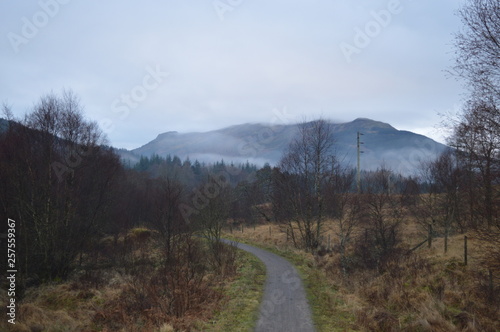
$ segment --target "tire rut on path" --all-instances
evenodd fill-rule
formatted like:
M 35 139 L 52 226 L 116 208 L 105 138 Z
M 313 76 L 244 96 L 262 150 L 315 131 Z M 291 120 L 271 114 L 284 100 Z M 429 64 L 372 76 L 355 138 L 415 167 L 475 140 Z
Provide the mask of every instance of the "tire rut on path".
M 299 331 L 304 332 L 315 331 L 310 308 L 306 296 L 301 279 L 294 266 L 285 259 L 268 251 L 248 245 L 236 242 L 226 241 L 225 242 L 236 246 L 241 249 L 251 253 L 263 261 L 266 267 L 266 280 L 264 292 L 260 308 L 259 317 L 255 331 L 260 332 L 276 331 L 291 332 Z

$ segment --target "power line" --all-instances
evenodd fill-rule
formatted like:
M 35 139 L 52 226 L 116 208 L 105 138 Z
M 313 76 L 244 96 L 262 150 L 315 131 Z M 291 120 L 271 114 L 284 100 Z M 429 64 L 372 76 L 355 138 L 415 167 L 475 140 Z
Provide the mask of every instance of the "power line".
M 358 131 L 357 134 L 357 192 L 360 193 L 361 191 L 361 187 L 360 168 L 360 155 L 362 152 L 360 149 L 360 145 L 365 143 L 360 141 L 360 136 L 365 135 Z

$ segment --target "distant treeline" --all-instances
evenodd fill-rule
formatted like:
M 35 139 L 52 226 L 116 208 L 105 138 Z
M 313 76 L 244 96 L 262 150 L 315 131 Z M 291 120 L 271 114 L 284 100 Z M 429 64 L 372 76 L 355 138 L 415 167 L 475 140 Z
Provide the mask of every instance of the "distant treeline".
M 176 177 L 186 185 L 195 185 L 199 183 L 210 173 L 217 173 L 223 170 L 232 169 L 230 181 L 232 185 L 235 185 L 243 179 L 247 179 L 258 170 L 257 165 L 247 162 L 244 164 L 225 163 L 223 160 L 208 164 L 204 162 L 200 163 L 197 159 L 193 162 L 187 157 L 183 162 L 179 157 L 168 155 L 165 158 L 157 154 L 149 156 L 141 156 L 139 160 L 135 165 L 131 166 L 131 169 L 141 172 L 148 172 L 152 178 L 168 175 Z

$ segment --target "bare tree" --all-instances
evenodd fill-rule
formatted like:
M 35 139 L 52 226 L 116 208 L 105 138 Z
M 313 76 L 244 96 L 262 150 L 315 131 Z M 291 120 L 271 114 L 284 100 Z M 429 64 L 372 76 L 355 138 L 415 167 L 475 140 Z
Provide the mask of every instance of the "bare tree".
M 221 240 L 222 231 L 228 220 L 232 203 L 232 190 L 228 183 L 220 181 L 219 175 L 211 174 L 194 191 L 194 196 L 192 202 L 195 204 L 198 211 L 194 219 L 200 231 L 209 242 L 212 255 L 216 267 L 222 270 L 224 269 L 225 261 L 224 262 L 225 246 Z
M 2 105 L 2 112 L 5 119 L 9 121 L 14 120 L 14 116 L 10 105 L 6 102 L 3 102 Z
M 493 224 L 494 209 L 495 183 L 498 178 L 500 169 L 500 110 L 494 105 L 486 103 L 482 101 L 476 102 L 469 102 L 459 123 L 455 126 L 453 134 L 448 140 L 449 144 L 457 148 L 459 155 L 463 161 L 471 166 L 474 171 L 479 172 L 482 184 L 482 190 L 484 218 L 489 225 Z
M 500 5 L 497 0 L 469 0 L 458 12 L 466 30 L 456 35 L 456 40 L 455 44 L 457 56 L 454 68 L 454 73 L 463 78 L 473 87 L 474 93 L 479 93 L 481 97 L 488 96 L 497 104 L 500 93 Z
M 433 164 L 436 160 L 429 160 L 427 161 L 421 161 L 419 165 L 419 170 L 420 174 L 419 178 L 422 191 L 415 200 L 415 203 L 408 206 L 410 212 L 420 226 L 420 230 L 425 234 L 429 233 L 429 227 L 432 231 L 435 226 L 440 212 L 441 191 L 438 184 L 436 184 L 433 172 Z
M 326 197 L 325 203 L 327 212 L 329 217 L 335 220 L 338 226 L 336 229 L 336 234 L 338 237 L 340 254 L 344 273 L 346 273 L 347 264 L 346 249 L 352 238 L 353 233 L 359 225 L 362 207 L 360 203 L 358 195 L 353 194 L 352 191 L 355 181 L 355 173 L 353 169 L 342 165 L 333 158 L 331 166 L 331 176 L 327 184 Z
M 155 179 L 151 184 L 150 195 L 150 199 L 153 206 L 151 220 L 155 229 L 159 232 L 166 259 L 168 260 L 173 250 L 175 236 L 179 234 L 184 227 L 184 221 L 180 212 L 179 207 L 184 200 L 184 190 L 182 185 L 177 181 L 167 176 Z
M 92 237 L 99 233 L 99 226 L 106 217 L 106 207 L 110 199 L 110 189 L 120 165 L 117 157 L 110 150 L 100 146 L 103 136 L 102 132 L 92 123 L 84 119 L 82 109 L 79 105 L 77 99 L 72 93 L 64 92 L 62 97 L 52 94 L 44 96 L 35 105 L 33 111 L 26 116 L 23 125 L 11 125 L 1 147 L 2 159 L 13 165 L 0 171 L 0 177 L 10 180 L 11 201 L 16 211 L 11 215 L 19 217 L 20 241 L 24 244 L 20 249 L 25 273 L 38 276 L 42 280 L 67 277 L 76 255 L 88 245 Z
M 365 181 L 365 185 L 364 192 L 361 197 L 364 208 L 364 226 L 365 231 L 364 238 L 357 241 L 364 241 L 363 247 L 370 246 L 369 251 L 365 251 L 365 259 L 368 266 L 374 264 L 378 269 L 384 261 L 388 258 L 400 242 L 400 228 L 402 224 L 405 212 L 402 206 L 401 197 L 400 193 L 395 193 L 391 186 L 391 178 L 394 177 L 393 172 L 385 168 L 381 168 L 374 172 L 367 174 Z
M 447 252 L 448 246 L 448 237 L 453 227 L 458 226 L 464 228 L 462 224 L 463 198 L 461 193 L 465 190 L 463 183 L 463 170 L 454 152 L 450 150 L 443 152 L 435 161 L 428 163 L 430 179 L 432 184 L 432 192 L 429 198 L 436 197 L 438 200 L 438 213 L 433 216 L 433 221 L 444 229 L 444 239 L 445 244 L 444 251 Z M 431 199 L 428 203 L 432 203 Z
M 487 221 L 491 226 L 493 215 L 492 206 L 494 194 L 494 180 L 497 176 L 500 150 L 500 64 L 500 4 L 495 0 L 475 0 L 466 2 L 459 12 L 459 14 L 466 30 L 457 34 L 455 43 L 457 54 L 454 68 L 455 74 L 466 80 L 471 96 L 457 122 L 453 124 L 453 133 L 449 139 L 449 144 L 457 148 L 473 167 L 481 173 L 484 189 L 484 208 Z
M 482 220 L 483 222 L 474 222 L 475 231 L 482 247 L 489 248 L 481 259 L 491 268 L 496 270 L 500 265 L 500 252 L 497 245 L 500 241 L 499 194 L 498 183 L 500 172 L 500 31 L 500 3 L 496 0 L 468 0 L 459 13 L 465 28 L 463 32 L 456 34 L 456 60 L 454 68 L 455 74 L 465 80 L 470 93 L 470 97 L 458 121 L 453 124 L 453 133 L 449 139 L 449 144 L 457 148 L 461 161 L 467 166 L 469 193 L 469 203 L 472 220 Z
M 295 232 L 298 232 L 303 245 L 308 249 L 312 250 L 318 247 L 324 221 L 326 216 L 324 203 L 325 199 L 325 188 L 328 180 L 331 175 L 331 164 L 335 157 L 333 152 L 334 144 L 332 129 L 330 123 L 321 119 L 314 121 L 301 123 L 298 127 L 298 135 L 292 142 L 280 162 L 282 174 L 279 188 L 286 196 L 286 204 L 285 208 L 290 210 L 290 214 L 286 212 L 288 228 L 295 240 Z

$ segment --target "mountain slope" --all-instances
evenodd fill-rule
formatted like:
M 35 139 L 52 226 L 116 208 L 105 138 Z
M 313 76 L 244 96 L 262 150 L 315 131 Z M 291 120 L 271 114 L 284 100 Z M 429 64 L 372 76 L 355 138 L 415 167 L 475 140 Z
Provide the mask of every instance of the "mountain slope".
M 187 133 L 169 132 L 158 135 L 154 140 L 137 149 L 131 150 L 134 154 L 148 156 L 154 154 L 165 156 L 169 154 L 178 156 L 182 158 L 198 159 L 199 161 L 214 162 L 222 159 L 238 163 L 249 161 L 259 164 L 270 163 L 275 165 L 281 156 L 282 152 L 293 138 L 297 130 L 296 126 L 272 126 L 260 124 L 243 124 L 203 133 Z
M 176 155 L 183 159 L 188 157 L 193 160 L 212 162 L 223 160 L 237 163 L 249 161 L 261 165 L 267 162 L 272 165 L 276 165 L 289 144 L 297 133 L 297 125 L 242 124 L 203 133 L 188 133 L 168 132 L 161 134 L 155 139 L 141 147 L 130 151 L 136 155 L 150 156 L 155 153 L 162 156 L 171 155 Z M 438 143 L 427 137 L 410 132 L 397 130 L 389 124 L 368 119 L 360 118 L 348 123 L 332 124 L 338 156 L 346 163 L 355 166 L 357 149 L 356 144 L 357 131 L 362 133 L 362 144 L 361 169 L 372 170 L 384 164 L 395 171 L 405 174 L 414 173 L 420 162 L 435 157 L 446 148 L 443 144 Z
M 336 126 L 335 135 L 341 153 L 340 156 L 344 156 L 346 162 L 355 166 L 357 150 L 356 146 L 357 138 L 357 132 L 362 133 L 361 140 L 361 169 L 373 170 L 383 165 L 403 174 L 411 174 L 415 173 L 421 162 L 426 160 L 433 159 L 445 150 L 446 146 L 431 139 L 425 136 L 406 131 L 398 130 L 386 123 L 361 118 L 348 123 Z

